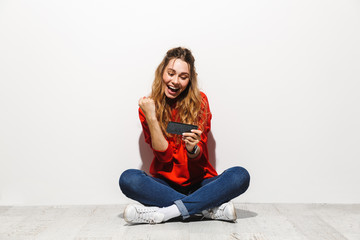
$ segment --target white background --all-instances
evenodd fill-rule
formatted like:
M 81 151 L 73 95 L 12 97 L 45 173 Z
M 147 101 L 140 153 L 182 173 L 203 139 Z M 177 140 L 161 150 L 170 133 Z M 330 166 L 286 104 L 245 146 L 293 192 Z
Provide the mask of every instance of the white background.
M 143 141 L 138 114 L 137 99 L 149 93 L 155 70 L 168 49 L 179 46 L 189 47 L 194 53 L 201 88 L 208 96 L 213 117 L 210 141 L 211 159 L 219 173 L 232 166 L 239 165 L 248 169 L 252 177 L 250 189 L 235 202 L 283 202 L 360 203 L 360 81 L 360 2 L 355 0 L 249 1 L 178 1 L 62 0 L 0 0 L 0 205 L 97 204 L 118 204 L 130 202 L 119 190 L 118 181 L 121 172 L 129 168 L 148 168 L 151 153 Z

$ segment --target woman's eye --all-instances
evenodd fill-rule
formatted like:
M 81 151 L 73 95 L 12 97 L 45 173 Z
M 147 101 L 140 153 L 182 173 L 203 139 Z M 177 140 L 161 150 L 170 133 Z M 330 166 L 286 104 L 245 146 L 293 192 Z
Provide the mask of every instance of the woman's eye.
M 175 74 L 168 72 L 169 77 L 170 76 L 173 76 Z

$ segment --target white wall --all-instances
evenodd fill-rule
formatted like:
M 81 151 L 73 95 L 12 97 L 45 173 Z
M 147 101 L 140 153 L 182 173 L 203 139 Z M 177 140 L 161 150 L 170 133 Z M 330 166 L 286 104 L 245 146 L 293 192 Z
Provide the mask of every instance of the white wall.
M 120 173 L 126 169 L 147 166 L 149 147 L 144 145 L 137 113 L 137 100 L 149 93 L 155 69 L 168 49 L 179 45 L 191 48 L 195 56 L 201 87 L 208 95 L 213 115 L 212 161 L 216 161 L 218 172 L 235 165 L 245 166 L 252 175 L 251 187 L 242 197 L 236 198 L 237 202 L 301 202 L 360 203 L 360 162 L 360 70 L 360 2 L 354 0 L 280 1 L 173 1 L 65 0 L 1 0 L 0 5 L 0 205 L 77 204 L 115 204 L 129 202 L 121 193 L 117 184 Z

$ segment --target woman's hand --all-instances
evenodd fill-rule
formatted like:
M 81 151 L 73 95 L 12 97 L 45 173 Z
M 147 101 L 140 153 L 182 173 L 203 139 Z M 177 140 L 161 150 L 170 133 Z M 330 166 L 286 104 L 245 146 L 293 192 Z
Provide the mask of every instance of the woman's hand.
M 193 129 L 189 134 L 189 132 L 185 133 L 183 133 L 183 138 L 182 138 L 185 143 L 185 145 L 186 149 L 190 152 L 192 152 L 195 146 L 200 142 L 201 138 L 202 131 L 201 130 L 197 130 Z
M 151 119 L 156 119 L 156 115 L 155 104 L 154 100 L 148 97 L 144 97 L 139 99 L 139 106 L 144 113 L 147 120 Z

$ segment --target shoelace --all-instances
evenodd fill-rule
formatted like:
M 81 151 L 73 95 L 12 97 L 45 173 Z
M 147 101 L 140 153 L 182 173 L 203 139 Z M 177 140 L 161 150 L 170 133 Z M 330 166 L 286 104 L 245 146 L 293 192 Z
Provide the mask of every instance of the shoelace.
M 224 212 L 224 207 L 220 208 L 210 209 L 209 211 L 210 215 L 213 219 L 217 219 L 220 218 L 225 217 Z
M 157 209 L 153 208 L 142 208 L 140 209 L 136 208 L 137 213 L 138 213 L 136 217 L 136 221 L 140 222 L 144 222 L 152 224 L 156 223 L 155 222 L 153 213 L 155 213 Z

